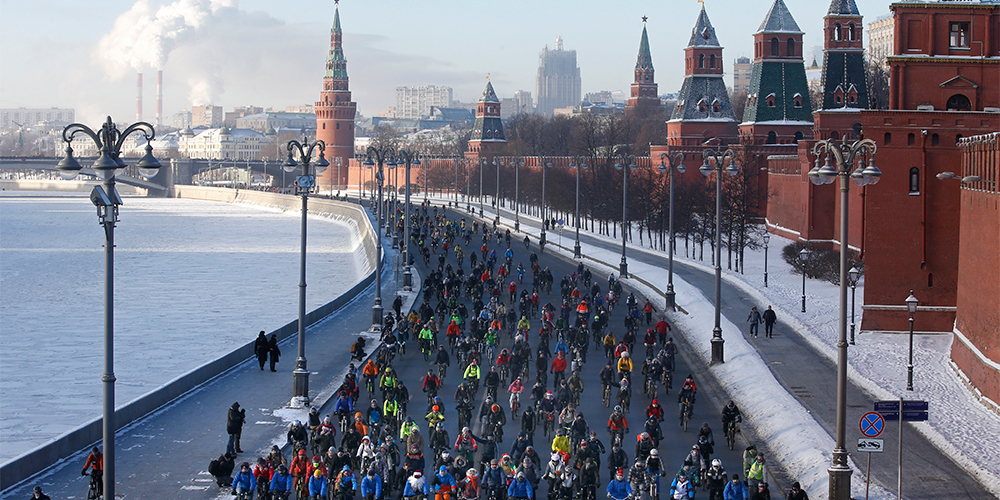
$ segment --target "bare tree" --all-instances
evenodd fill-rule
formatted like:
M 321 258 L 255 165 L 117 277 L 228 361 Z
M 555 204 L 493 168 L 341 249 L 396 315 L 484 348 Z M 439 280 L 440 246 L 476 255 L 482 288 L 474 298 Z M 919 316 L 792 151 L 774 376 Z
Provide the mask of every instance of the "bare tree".
M 866 78 L 869 92 L 869 105 L 870 109 L 889 109 L 889 76 L 887 68 L 883 62 L 866 56 L 865 63 Z

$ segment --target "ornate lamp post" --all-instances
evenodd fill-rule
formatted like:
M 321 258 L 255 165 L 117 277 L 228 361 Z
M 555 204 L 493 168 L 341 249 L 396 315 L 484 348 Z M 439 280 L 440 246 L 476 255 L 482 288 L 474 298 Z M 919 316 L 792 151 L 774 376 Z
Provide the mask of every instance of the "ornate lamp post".
M 764 287 L 768 287 L 768 248 L 770 237 L 770 233 L 765 232 L 763 236 L 764 245 L 765 249 L 764 272 Z
M 637 168 L 634 155 L 621 154 L 617 156 L 615 168 L 623 172 L 623 194 L 622 217 L 622 255 L 620 263 L 620 278 L 628 278 L 626 253 L 627 231 L 627 201 L 628 171 Z M 628 168 L 624 167 L 627 163 Z
M 801 308 L 801 312 L 806 313 L 806 284 L 807 264 L 811 254 L 810 250 L 806 247 L 803 247 L 799 253 L 799 257 L 802 264 L 802 285 Z
M 298 318 L 298 339 L 296 365 L 293 375 L 293 390 L 292 407 L 306 407 L 309 402 L 308 390 L 309 376 L 305 354 L 306 277 L 306 254 L 308 199 L 309 194 L 316 185 L 316 176 L 323 173 L 329 164 L 324 155 L 325 143 L 319 139 L 310 145 L 305 137 L 301 143 L 293 139 L 287 143 L 288 157 L 282 166 L 285 171 L 291 173 L 301 164 L 302 175 L 297 176 L 296 190 L 301 196 L 300 267 Z M 319 156 L 314 169 L 311 162 L 314 150 L 318 150 Z M 293 157 L 297 153 L 299 161 Z
M 457 159 L 453 161 L 455 173 L 454 188 L 454 192 L 456 211 L 459 203 L 459 196 L 458 173 L 459 164 L 463 163 L 461 159 Z
M 919 302 L 913 294 L 913 290 L 911 290 L 909 295 L 905 300 L 909 316 L 909 351 L 907 369 L 907 391 L 913 391 L 913 346 L 914 324 L 914 316 Z
M 835 140 L 821 140 L 814 145 L 813 152 L 816 156 L 816 164 L 808 175 L 814 185 L 829 184 L 839 177 L 841 194 L 840 217 L 840 312 L 838 351 L 836 441 L 832 456 L 832 464 L 829 470 L 829 499 L 834 500 L 849 500 L 851 491 L 850 483 L 852 471 L 847 464 L 848 453 L 845 446 L 846 430 L 847 351 L 847 293 L 848 263 L 849 176 L 858 186 L 875 185 L 883 173 L 875 166 L 873 157 L 877 149 L 876 143 L 868 138 L 847 145 Z M 863 167 L 862 156 L 869 157 L 868 167 Z M 859 166 L 853 171 L 849 170 L 856 160 Z M 825 164 L 820 168 L 820 158 L 825 156 Z M 831 164 L 831 160 L 836 160 L 836 168 Z
M 115 405 L 114 343 L 114 231 L 118 218 L 118 207 L 123 202 L 115 187 L 116 170 L 128 166 L 120 156 L 122 146 L 129 135 L 140 132 L 147 141 L 146 154 L 135 164 L 141 176 L 154 178 L 162 164 L 152 155 L 152 148 L 149 143 L 155 136 L 155 130 L 151 124 L 144 122 L 134 123 L 120 132 L 109 116 L 97 131 L 78 123 L 71 124 L 64 128 L 62 135 L 66 143 L 65 156 L 56 166 L 66 180 L 75 178 L 83 168 L 72 155 L 71 141 L 78 134 L 84 134 L 92 140 L 100 151 L 100 156 L 91 167 L 103 180 L 103 186 L 94 186 L 89 199 L 97 208 L 99 222 L 105 229 L 105 292 L 104 315 L 104 372 L 102 376 L 103 390 L 103 413 L 102 426 L 104 467 L 103 480 L 104 498 L 115 499 L 115 434 L 116 428 Z
M 389 210 L 389 216 L 387 219 L 387 231 L 391 231 L 392 235 L 392 247 L 394 250 L 399 249 L 399 236 L 397 226 L 394 222 L 398 214 L 398 169 L 394 166 L 390 166 L 390 168 L 393 172 L 393 178 L 391 202 L 391 210 Z
M 850 335 L 850 344 L 855 346 L 855 292 L 857 284 L 861 276 L 861 271 L 854 266 L 848 271 L 849 284 L 851 288 L 851 312 Z
M 397 162 L 402 162 L 405 166 L 405 176 L 406 184 L 405 189 L 404 212 L 404 227 L 403 256 L 404 260 L 403 287 L 403 291 L 412 291 L 412 273 L 409 261 L 410 231 L 410 227 L 412 215 L 412 209 L 410 199 L 410 171 L 411 165 L 421 165 L 419 153 L 405 150 L 400 150 L 397 154 Z
M 523 158 L 519 158 L 516 162 L 512 159 L 510 163 L 515 164 L 515 197 L 514 201 L 515 221 L 514 226 L 515 232 L 519 232 L 519 213 L 520 209 L 519 204 L 519 169 L 525 165 Z
M 724 169 L 730 176 L 735 176 L 739 170 L 735 160 L 735 153 L 731 148 L 721 152 L 707 148 L 703 153 L 704 162 L 699 171 L 707 177 L 716 171 L 716 217 L 715 240 L 715 303 L 713 337 L 711 341 L 712 351 L 712 363 L 724 363 L 724 341 L 720 322 L 721 310 L 721 224 L 722 172 L 726 159 L 730 159 L 730 165 Z M 708 160 L 714 160 L 714 167 Z
M 495 224 L 500 225 L 500 171 L 506 162 L 502 159 L 493 158 L 493 163 L 496 168 L 496 190 L 494 198 L 495 210 Z
M 669 190 L 669 220 L 668 224 L 669 228 L 668 249 L 668 280 L 667 289 L 665 294 L 667 307 L 675 309 L 675 292 L 673 286 L 673 272 L 674 232 L 674 170 L 683 175 L 687 168 L 683 165 L 684 156 L 684 152 L 677 152 L 672 155 L 665 153 L 661 154 L 661 162 L 658 168 L 661 173 L 668 172 Z M 669 161 L 669 166 L 663 161 L 665 160 Z
M 545 197 L 546 199 L 546 171 L 553 166 L 551 161 L 546 162 L 541 162 L 543 177 L 542 188 L 541 211 L 540 209 L 541 218 L 540 247 L 542 250 L 546 241 L 546 223 L 547 217 Z
M 382 197 L 382 183 L 384 179 L 383 165 L 395 167 L 396 163 L 393 158 L 394 149 L 390 146 L 369 146 L 366 151 L 366 158 L 365 163 L 368 168 L 375 167 L 374 176 L 378 189 L 377 193 L 379 206 L 381 205 Z M 372 311 L 372 332 L 381 332 L 383 315 L 381 291 L 382 257 L 381 226 L 376 225 L 377 238 L 376 271 L 376 295 Z
M 576 181 L 575 206 L 575 233 L 574 254 L 574 258 L 578 259 L 582 257 L 579 235 L 580 227 L 580 170 L 589 168 L 585 158 L 578 162 L 574 159 L 570 163 L 569 167 L 575 169 Z
M 466 179 L 467 188 L 465 193 L 465 197 L 467 204 L 466 208 L 467 212 L 472 212 L 471 201 L 471 191 L 470 182 L 471 174 L 470 170 L 471 166 L 475 163 L 475 160 L 470 159 L 466 159 L 461 161 L 463 165 Z

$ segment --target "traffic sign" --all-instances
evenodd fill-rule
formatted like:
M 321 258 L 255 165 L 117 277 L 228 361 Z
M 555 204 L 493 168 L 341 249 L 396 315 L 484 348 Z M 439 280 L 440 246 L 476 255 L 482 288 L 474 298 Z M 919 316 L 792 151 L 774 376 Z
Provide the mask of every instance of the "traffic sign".
M 927 401 L 917 400 L 904 400 L 902 403 L 902 420 L 907 421 L 924 421 L 928 420 L 928 413 L 929 405 Z M 874 410 L 882 415 L 883 419 L 889 421 L 895 421 L 900 420 L 900 401 L 878 401 L 874 403 Z
M 558 225 L 562 225 L 564 224 L 564 220 L 562 218 L 558 219 Z
M 857 448 L 859 452 L 884 452 L 884 443 L 883 439 L 859 438 L 857 444 Z
M 883 430 L 885 421 L 882 415 L 876 412 L 868 412 L 862 416 L 859 422 L 859 427 L 862 434 L 869 438 L 875 438 L 879 436 Z

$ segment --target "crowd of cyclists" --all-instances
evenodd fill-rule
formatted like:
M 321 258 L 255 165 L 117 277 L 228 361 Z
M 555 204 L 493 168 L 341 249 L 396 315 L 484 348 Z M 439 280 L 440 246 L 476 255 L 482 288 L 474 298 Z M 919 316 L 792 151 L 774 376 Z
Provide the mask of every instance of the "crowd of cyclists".
M 400 212 L 388 220 L 416 249 L 410 259 L 421 258 L 429 270 L 423 282 L 422 303 L 408 313 L 398 297 L 384 321 L 380 346 L 366 359 L 363 337 L 352 348 L 360 365 L 351 364 L 338 390 L 331 414 L 324 417 L 313 407 L 306 422 L 295 421 L 287 431 L 288 457 L 278 445 L 254 463 L 243 462 L 232 478 L 232 491 L 242 498 L 274 499 L 353 500 L 359 492 L 364 500 L 536 500 L 541 488 L 549 500 L 595 500 L 602 494 L 613 500 L 659 500 L 663 489 L 669 499 L 693 499 L 698 490 L 708 491 L 709 498 L 726 499 L 740 479 L 731 479 L 714 453 L 715 440 L 708 422 L 700 427 L 683 462 L 670 464 L 660 453 L 664 422 L 687 429 L 699 390 L 692 374 L 678 384 L 676 411 L 662 405 L 673 387 L 677 352 L 668 322 L 657 317 L 653 305 L 625 292 L 613 274 L 600 281 L 581 263 L 572 272 L 557 279 L 532 251 L 526 265 L 513 257 L 511 233 L 475 220 L 449 220 L 443 211 L 424 204 L 411 217 L 412 233 L 404 235 Z M 600 378 L 603 404 L 610 416 L 588 421 L 578 409 L 586 392 L 582 372 L 590 354 L 590 363 L 603 363 Z M 721 414 L 728 447 L 733 448 L 741 413 L 731 400 Z M 393 363 L 421 355 L 429 369 L 418 377 L 400 377 Z M 763 456 L 750 457 L 755 478 L 763 483 Z M 615 309 L 624 309 L 622 328 L 612 327 L 608 320 Z M 641 421 L 634 444 L 628 442 L 629 418 Z M 603 425 L 611 436 L 606 446 L 595 430 Z M 455 393 L 447 405 L 441 396 L 446 389 Z M 640 405 L 632 404 L 635 389 L 641 390 Z M 602 482 L 602 468 L 608 471 L 607 482 Z M 417 385 L 426 398 L 414 396 Z M 752 467 L 744 467 L 743 477 L 748 477 Z M 588 353 L 592 344 L 599 354 Z

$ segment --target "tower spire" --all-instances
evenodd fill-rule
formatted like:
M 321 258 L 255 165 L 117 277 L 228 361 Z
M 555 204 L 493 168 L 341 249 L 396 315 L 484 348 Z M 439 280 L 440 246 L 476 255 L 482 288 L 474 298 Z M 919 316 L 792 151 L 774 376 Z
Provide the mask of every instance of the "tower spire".
M 349 159 L 353 157 L 354 139 L 354 121 L 356 114 L 356 103 L 352 101 L 347 70 L 347 62 L 343 50 L 343 34 L 339 12 L 339 1 L 335 1 L 335 10 L 333 24 L 331 31 L 330 46 L 320 98 L 315 104 L 314 108 L 316 115 L 316 137 L 326 144 L 325 154 L 331 164 L 347 166 Z M 331 178 L 327 181 L 332 188 L 334 183 L 332 177 L 337 176 L 335 184 L 339 186 L 346 186 L 348 182 L 347 168 L 330 168 L 324 176 Z
M 631 95 L 626 105 L 627 109 L 643 108 L 645 110 L 659 109 L 660 103 L 658 96 L 658 87 L 654 79 L 654 73 L 646 26 L 648 17 L 643 15 L 642 20 L 643 24 L 636 64 L 634 70 L 634 80 L 631 86 Z

